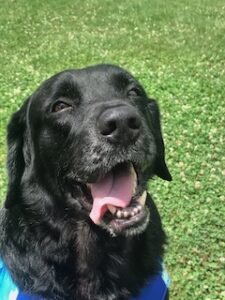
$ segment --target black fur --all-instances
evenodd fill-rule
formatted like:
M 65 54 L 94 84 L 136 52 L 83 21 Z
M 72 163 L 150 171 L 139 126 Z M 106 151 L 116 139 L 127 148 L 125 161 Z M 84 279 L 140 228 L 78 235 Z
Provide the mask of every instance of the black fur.
M 148 194 L 147 205 L 150 214 L 150 220 L 146 229 L 138 234 L 112 236 L 106 228 L 96 225 L 90 220 L 87 205 L 91 198 L 84 183 L 94 182 L 116 164 L 126 161 L 132 162 L 139 171 L 139 188 L 141 193 L 146 188 L 148 179 L 155 174 L 166 180 L 172 180 L 164 159 L 164 146 L 160 126 L 159 110 L 155 100 L 149 99 L 141 86 L 129 73 L 118 67 L 107 65 L 99 65 L 79 70 L 68 70 L 58 74 L 45 81 L 31 97 L 27 100 L 19 111 L 14 114 L 8 127 L 8 172 L 9 178 L 7 198 L 1 214 L 0 254 L 9 269 L 14 280 L 22 290 L 28 293 L 40 295 L 46 299 L 67 300 L 125 300 L 138 293 L 148 280 L 149 276 L 158 272 L 165 242 L 165 237 L 158 212 L 150 196 Z M 99 116 L 106 108 L 120 105 L 133 108 L 141 120 L 141 133 L 133 143 L 124 142 L 126 133 L 117 144 L 107 143 L 97 130 Z M 67 104 L 62 111 L 59 102 Z

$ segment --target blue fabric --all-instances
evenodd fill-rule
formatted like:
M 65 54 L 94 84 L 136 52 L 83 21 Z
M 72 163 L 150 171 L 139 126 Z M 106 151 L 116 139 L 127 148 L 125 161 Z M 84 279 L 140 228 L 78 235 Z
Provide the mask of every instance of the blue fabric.
M 23 293 L 19 292 L 18 297 L 17 296 L 16 300 L 44 300 L 43 298 L 35 296 L 27 295 L 26 295 Z
M 136 297 L 131 298 L 130 300 L 164 300 L 166 296 L 170 282 L 170 279 L 163 265 L 162 270 L 160 274 L 151 277 L 147 285 L 141 290 L 140 294 Z M 35 296 L 27 295 L 21 292 L 18 288 L 14 283 L 6 267 L 0 258 L 0 300 L 43 300 L 45 299 Z
M 130 299 L 131 300 L 162 300 L 166 299 L 166 297 L 170 281 L 168 274 L 165 269 L 159 274 L 151 277 L 147 285 L 143 288 L 138 296 Z
M 17 299 L 17 296 L 19 292 L 18 289 L 13 282 L 9 273 L 5 267 L 1 259 L 0 262 L 0 299 L 3 300 L 12 300 Z
M 1 259 L 0 260 L 0 300 L 44 300 L 40 298 L 41 297 L 27 295 L 21 292 L 18 288 L 14 283 L 6 267 Z

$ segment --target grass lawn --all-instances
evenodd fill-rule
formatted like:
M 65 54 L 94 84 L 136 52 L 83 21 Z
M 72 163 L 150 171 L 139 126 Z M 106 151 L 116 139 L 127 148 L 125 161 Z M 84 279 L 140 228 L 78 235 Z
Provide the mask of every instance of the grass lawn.
M 173 175 L 173 183 L 168 183 L 156 178 L 148 186 L 162 215 L 165 228 L 169 237 L 169 244 L 167 248 L 166 263 L 172 278 L 171 299 L 182 300 L 220 300 L 225 299 L 225 201 L 224 189 L 225 167 L 225 0 L 168 0 L 126 0 L 122 1 L 98 0 L 83 1 L 79 0 L 50 0 L 46 1 L 36 0 L 0 0 L 0 64 L 1 68 L 0 89 L 0 200 L 4 201 L 7 181 L 5 168 L 6 152 L 5 136 L 6 132 L 6 125 L 11 115 L 23 101 L 43 80 L 57 72 L 67 68 L 79 67 L 104 62 L 117 64 L 130 70 L 141 82 L 151 96 L 159 99 L 162 115 L 168 165 Z

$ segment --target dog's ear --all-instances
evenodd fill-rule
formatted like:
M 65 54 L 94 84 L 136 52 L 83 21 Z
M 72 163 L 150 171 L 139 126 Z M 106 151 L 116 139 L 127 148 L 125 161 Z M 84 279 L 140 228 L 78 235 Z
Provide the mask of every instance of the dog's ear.
M 148 107 L 149 119 L 153 132 L 156 144 L 157 149 L 156 150 L 156 156 L 153 173 L 165 180 L 170 181 L 172 180 L 172 177 L 169 171 L 165 161 L 165 150 L 164 143 L 161 130 L 160 115 L 159 108 L 157 102 L 153 99 L 149 99 Z
M 28 99 L 18 111 L 14 113 L 8 125 L 7 143 L 8 143 L 7 167 L 8 175 L 8 189 L 5 204 L 5 208 L 9 208 L 18 203 L 18 199 L 20 196 L 20 184 L 21 180 L 25 167 L 25 163 L 23 151 L 24 139 L 25 132 L 26 126 L 26 115 Z

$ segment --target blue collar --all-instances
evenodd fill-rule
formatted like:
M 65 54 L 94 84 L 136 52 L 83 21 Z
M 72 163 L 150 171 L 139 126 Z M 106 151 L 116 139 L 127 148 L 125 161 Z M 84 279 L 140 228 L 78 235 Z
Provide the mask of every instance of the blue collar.
M 160 273 L 151 277 L 147 285 L 141 290 L 140 294 L 136 297 L 131 298 L 130 300 L 148 300 L 152 299 L 157 300 L 165 300 L 168 289 L 170 283 L 170 279 L 164 267 Z M 43 300 L 45 299 L 35 296 L 27 295 L 20 291 L 13 281 L 5 265 L 0 258 L 0 299 L 3 300 Z

